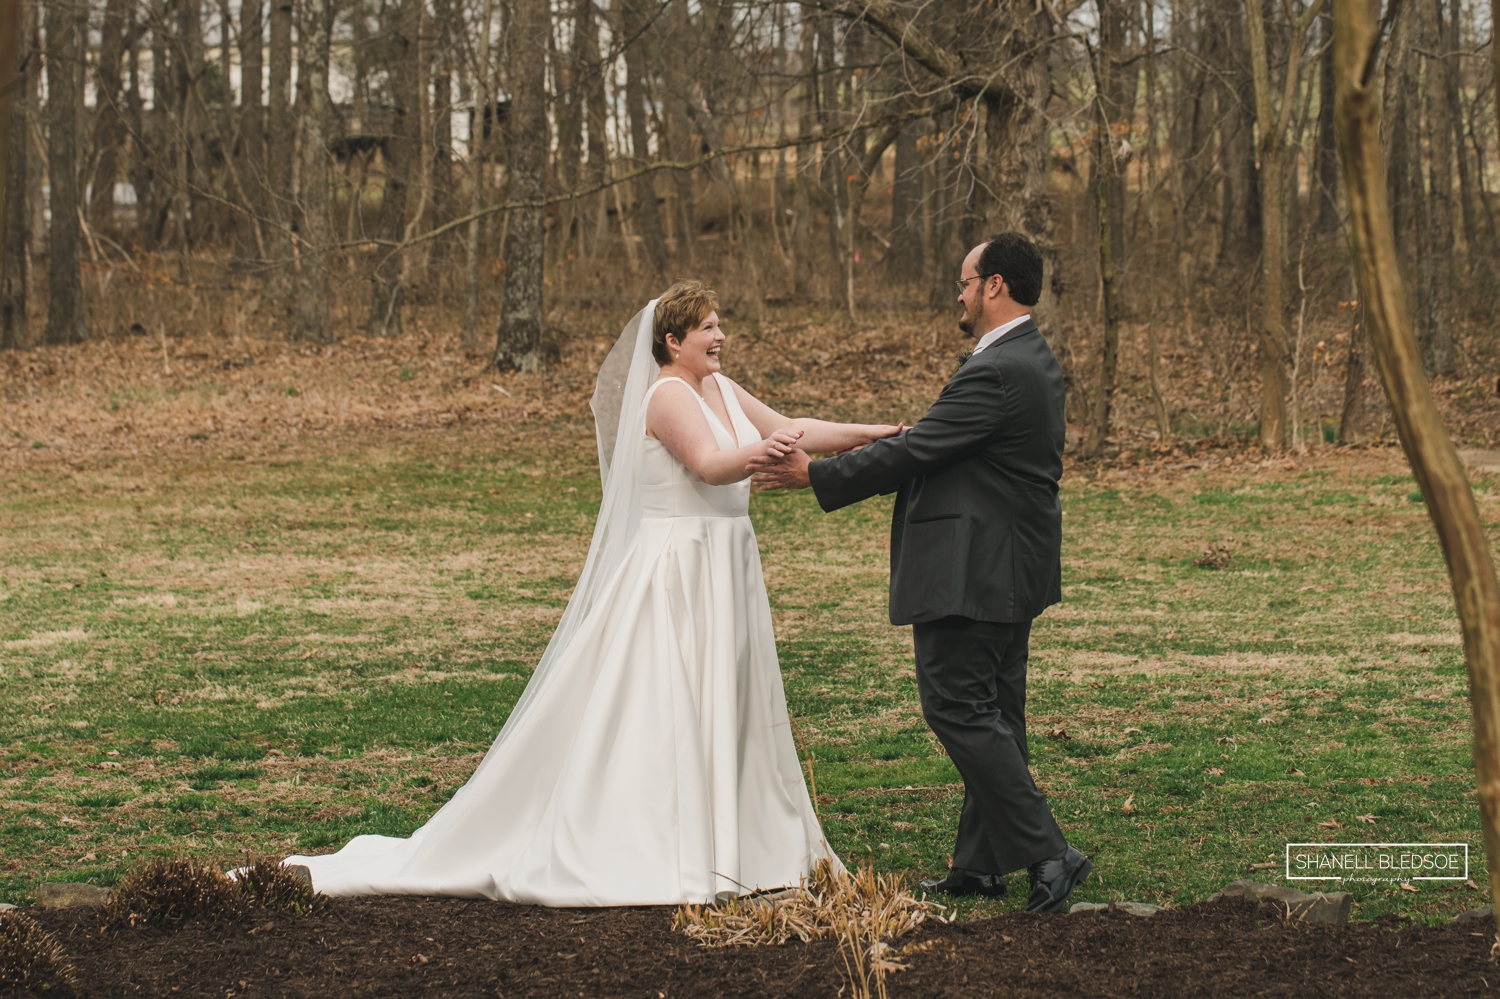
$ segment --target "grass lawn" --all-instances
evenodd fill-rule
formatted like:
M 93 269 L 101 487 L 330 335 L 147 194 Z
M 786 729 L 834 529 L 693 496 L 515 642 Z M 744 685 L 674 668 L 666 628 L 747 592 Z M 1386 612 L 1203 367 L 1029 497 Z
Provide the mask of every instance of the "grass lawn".
M 586 424 L 534 421 L 520 437 L 481 427 L 301 442 L 250 460 L 148 456 L 25 465 L 0 481 L 0 896 L 20 903 L 45 879 L 109 883 L 144 855 L 181 851 L 218 859 L 334 848 L 357 833 L 407 834 L 463 783 L 519 695 L 580 570 L 600 493 Z M 1197 902 L 1294 841 L 1467 841 L 1474 883 L 1486 890 L 1461 646 L 1439 551 L 1410 476 L 1394 451 L 1304 460 L 1297 468 L 1187 469 L 1152 479 L 1131 471 L 1071 474 L 1065 485 L 1064 601 L 1036 624 L 1030 685 L 1032 763 L 1071 841 L 1094 857 L 1098 873 L 1074 899 Z M 832 845 L 847 859 L 923 877 L 944 868 L 962 792 L 957 774 L 925 727 L 917 704 L 908 631 L 885 623 L 887 499 L 824 516 L 808 494 L 760 494 L 753 501 L 789 697 Z M 1417 881 L 1415 893 L 1392 885 L 1352 885 L 1361 919 L 1388 912 L 1449 916 L 1486 899 L 1471 887 Z M 1231 545 L 1227 568 L 1197 568 L 1193 560 L 1220 541 Z M 1500 521 L 1500 502 L 1485 481 L 1476 486 L 1486 518 Z M 1021 891 L 980 911 L 1020 907 Z

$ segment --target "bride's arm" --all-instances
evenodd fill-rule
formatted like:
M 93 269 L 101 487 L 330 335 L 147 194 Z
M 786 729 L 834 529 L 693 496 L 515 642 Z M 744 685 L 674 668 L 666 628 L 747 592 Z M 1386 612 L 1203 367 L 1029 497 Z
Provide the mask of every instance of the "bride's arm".
M 650 400 L 647 411 L 647 431 L 657 439 L 698 478 L 709 485 L 724 485 L 747 479 L 751 473 L 748 463 L 752 457 L 768 456 L 777 459 L 789 453 L 803 435 L 797 432 L 781 430 L 765 435 L 769 438 L 735 450 L 724 451 L 720 449 L 698 401 L 688 386 L 677 381 L 658 388 Z
M 777 431 L 784 430 L 802 433 L 797 447 L 809 453 L 839 452 L 864 445 L 899 432 L 900 426 L 836 423 L 808 418 L 790 419 L 776 412 L 752 395 L 741 386 L 731 381 L 738 400 L 747 417 L 764 438 Z

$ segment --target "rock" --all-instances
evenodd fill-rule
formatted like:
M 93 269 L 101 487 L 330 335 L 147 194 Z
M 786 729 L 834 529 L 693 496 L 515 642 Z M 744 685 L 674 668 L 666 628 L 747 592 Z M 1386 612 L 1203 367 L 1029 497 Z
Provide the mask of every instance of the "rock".
M 1127 902 L 1095 903 L 1080 902 L 1072 905 L 1069 910 L 1068 915 L 1079 914 L 1089 915 L 1112 911 L 1115 911 L 1138 917 L 1149 917 L 1158 912 L 1163 911 L 1163 907 L 1152 904 L 1126 901 Z
M 1293 921 L 1316 923 L 1348 923 L 1352 897 L 1346 892 L 1308 894 L 1288 887 L 1257 882 L 1247 879 L 1238 879 L 1209 900 L 1221 897 L 1245 897 L 1264 903 L 1271 903 Z
M 309 886 L 313 884 L 310 869 L 307 865 L 285 865 L 284 863 L 283 868 L 294 876 Z
M 1467 449 L 1457 451 L 1464 464 L 1481 472 L 1493 473 L 1500 472 L 1500 451 Z
M 103 906 L 113 896 L 113 892 L 107 889 L 83 883 L 41 883 L 37 890 L 37 903 L 42 908 L 65 908 L 87 906 Z
M 1485 906 L 1468 909 L 1454 918 L 1452 922 L 1456 923 L 1482 920 L 1494 917 L 1494 909 L 1493 905 L 1485 905 Z

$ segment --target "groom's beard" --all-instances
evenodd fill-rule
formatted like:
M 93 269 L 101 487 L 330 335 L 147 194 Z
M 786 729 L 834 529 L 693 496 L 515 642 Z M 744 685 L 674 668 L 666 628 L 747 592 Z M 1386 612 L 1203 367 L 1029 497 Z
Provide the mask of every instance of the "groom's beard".
M 971 314 L 969 307 L 966 305 L 962 316 L 958 323 L 960 330 L 965 334 L 970 336 L 974 335 L 976 322 L 978 317 Z

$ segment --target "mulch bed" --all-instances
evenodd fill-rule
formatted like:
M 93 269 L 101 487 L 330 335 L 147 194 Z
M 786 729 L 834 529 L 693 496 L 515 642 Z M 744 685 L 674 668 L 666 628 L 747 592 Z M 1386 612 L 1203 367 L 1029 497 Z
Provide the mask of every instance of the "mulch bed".
M 261 913 L 242 923 L 189 921 L 178 927 L 101 931 L 95 910 L 32 910 L 28 913 L 57 935 L 76 966 L 80 997 L 410 997 L 639 997 L 643 999 L 742 996 L 764 999 L 850 995 L 835 944 L 707 949 L 671 930 L 671 909 L 557 910 L 461 900 L 381 898 L 333 900 L 325 911 L 308 917 Z M 1406 924 L 1393 917 L 1345 926 L 1285 925 L 1247 899 L 1223 899 L 1143 918 L 1116 914 L 1042 917 L 1020 914 L 956 924 L 932 924 L 900 942 L 910 969 L 888 978 L 891 999 L 982 996 L 1031 997 L 1133 996 L 1214 997 L 1471 996 L 1500 986 L 1500 966 L 1489 962 L 1493 920 L 1434 927 Z M 5 999 L 32 993 L 0 990 Z M 66 987 L 34 994 L 66 995 Z

